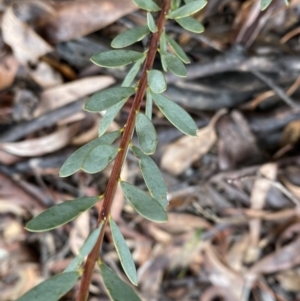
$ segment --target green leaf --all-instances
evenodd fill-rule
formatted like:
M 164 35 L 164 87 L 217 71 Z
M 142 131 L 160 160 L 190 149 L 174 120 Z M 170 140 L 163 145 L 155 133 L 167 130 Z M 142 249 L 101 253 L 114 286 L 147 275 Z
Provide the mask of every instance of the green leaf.
M 135 285 L 137 285 L 137 274 L 135 265 L 128 247 L 124 238 L 122 234 L 117 225 L 111 217 L 109 219 L 111 232 L 112 234 L 113 240 L 121 263 L 124 270 L 124 271 L 131 282 Z
M 126 87 L 130 86 L 138 73 L 142 64 L 144 61 L 146 57 L 145 56 L 143 57 L 137 61 L 136 62 L 131 68 L 124 79 L 122 85 L 122 87 Z
M 137 113 L 136 120 L 136 131 L 138 136 L 138 140 L 141 148 L 144 153 L 147 154 L 152 154 L 155 152 L 157 145 L 157 136 L 156 131 L 150 119 L 145 115 L 141 113 Z
M 128 99 L 131 95 L 135 93 L 135 89 L 131 87 L 116 87 L 112 88 L 106 89 L 96 93 L 92 96 L 90 98 L 85 105 L 85 110 L 92 112 L 97 112 L 105 110 L 115 105 L 125 99 Z
M 110 144 L 114 142 L 120 135 L 121 131 L 113 131 L 115 132 L 108 133 L 97 139 L 93 140 L 85 145 L 81 147 L 72 154 L 65 162 L 61 168 L 59 174 L 60 177 L 65 177 L 69 176 L 73 174 L 82 168 L 82 166 L 89 152 L 95 147 L 102 144 Z
M 190 61 L 188 57 L 186 55 L 184 51 L 178 43 L 173 39 L 170 36 L 166 35 L 166 39 L 169 44 L 173 50 L 176 55 L 185 63 L 187 64 L 191 62 Z
M 125 99 L 108 109 L 103 116 L 99 126 L 98 135 L 101 136 L 104 134 L 109 127 L 116 116 L 125 103 L 126 103 L 127 99 Z
M 167 214 L 163 206 L 156 200 L 143 191 L 132 185 L 126 182 L 122 181 L 120 184 L 122 188 L 124 195 L 127 200 L 134 208 L 138 213 L 147 219 L 156 222 L 163 222 L 167 221 Z
M 260 5 L 260 9 L 263 11 L 264 10 L 271 4 L 272 0 L 261 0 Z
M 162 33 L 160 37 L 160 43 L 159 41 L 160 47 L 160 52 L 161 54 L 165 54 L 167 52 L 167 48 L 166 35 Z
M 168 204 L 167 195 L 167 187 L 164 180 L 162 175 L 159 169 L 155 163 L 152 158 L 142 153 L 140 149 L 134 146 L 132 148 L 133 153 L 139 158 L 139 165 L 144 179 L 147 187 L 150 193 L 154 197 L 152 198 L 156 199 L 165 209 Z
M 141 301 L 141 300 L 134 290 L 127 284 L 123 281 L 109 268 L 104 264 L 101 262 L 99 265 L 104 283 L 111 300 L 116 301 Z
M 105 52 L 104 52 L 94 55 L 91 57 L 91 61 L 95 64 L 100 66 L 103 67 L 111 68 L 124 66 L 135 62 L 140 59 L 144 56 L 144 54 L 136 51 L 128 50 L 113 50 Z
M 165 59 L 165 55 L 160 55 L 161 63 L 162 67 L 165 72 L 167 72 L 168 68 L 167 69 L 167 64 Z
M 187 73 L 186 67 L 185 66 L 180 59 L 178 59 L 175 55 L 167 54 L 165 55 L 164 56 L 165 60 L 168 70 L 172 72 L 174 74 L 180 77 L 185 77 Z
M 67 223 L 72 220 L 78 216 L 83 212 L 89 209 L 95 205 L 99 201 L 99 197 L 85 197 L 81 198 L 78 198 L 70 201 L 66 201 L 62 203 L 55 205 L 39 214 L 27 223 L 26 228 L 28 231 L 35 232 L 42 232 L 50 230 L 58 227 Z
M 172 0 L 171 3 L 171 10 L 174 10 L 180 7 L 181 1 L 182 0 Z
M 44 281 L 23 295 L 23 296 L 16 300 L 17 301 L 56 301 L 60 299 L 64 295 L 74 286 L 80 276 L 78 272 L 70 272 L 66 273 L 63 273 L 52 277 Z
M 103 225 L 103 223 L 101 223 L 97 228 L 92 231 L 81 248 L 78 255 L 75 257 L 64 271 L 64 273 L 78 270 L 81 264 L 84 260 L 86 256 L 90 253 L 95 245 L 100 234 L 101 229 Z
M 149 30 L 153 33 L 157 32 L 157 30 L 158 30 L 154 19 L 151 13 L 149 12 L 147 12 L 147 23 Z
M 186 18 L 176 19 L 176 22 L 183 28 L 189 31 L 196 33 L 201 33 L 205 30 L 204 29 L 203 25 L 193 18 L 191 17 L 184 17 Z
M 164 76 L 162 72 L 158 70 L 149 70 L 147 76 L 149 88 L 155 93 L 161 93 L 165 91 L 167 86 L 167 84 Z
M 161 10 L 161 9 L 154 1 L 150 0 L 133 0 L 134 3 L 140 8 L 147 11 L 157 12 Z
M 110 45 L 114 48 L 123 48 L 133 44 L 136 42 L 141 40 L 150 32 L 148 26 L 137 26 L 122 33 L 115 37 Z
M 93 174 L 98 172 L 102 170 L 114 159 L 118 152 L 118 148 L 110 145 L 99 145 L 95 147 L 89 152 L 88 152 L 86 157 L 82 165 L 82 170 L 88 173 Z
M 182 132 L 188 135 L 192 136 L 196 136 L 196 132 L 198 129 L 196 124 L 189 114 L 183 109 L 178 105 L 169 99 L 164 96 L 160 94 L 151 93 L 153 99 L 156 104 L 160 110 L 171 123 Z
M 207 1 L 203 0 L 199 0 L 197 1 L 193 1 L 175 10 L 168 14 L 168 18 L 173 19 L 177 19 L 186 17 L 191 15 L 197 12 L 203 8 L 207 3 Z
M 152 108 L 153 104 L 152 99 L 150 92 L 149 88 L 148 90 L 147 88 L 146 95 L 146 103 L 145 114 L 151 121 L 152 119 Z

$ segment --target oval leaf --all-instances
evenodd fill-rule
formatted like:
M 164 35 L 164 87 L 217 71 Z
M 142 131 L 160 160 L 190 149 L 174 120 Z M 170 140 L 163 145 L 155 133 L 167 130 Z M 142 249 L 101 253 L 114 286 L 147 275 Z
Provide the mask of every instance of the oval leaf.
M 157 30 L 158 30 L 154 19 L 151 13 L 149 12 L 147 12 L 147 23 L 149 30 L 153 33 L 157 32 Z
M 115 37 L 110 45 L 114 48 L 121 48 L 126 47 L 135 43 L 136 42 L 141 40 L 150 32 L 148 26 L 137 26 L 122 33 Z
M 141 150 L 134 146 L 133 145 L 132 150 L 139 159 L 139 164 L 144 180 L 149 191 L 153 198 L 159 202 L 165 209 L 168 204 L 167 195 L 167 187 L 164 180 L 162 175 L 159 169 L 153 160 L 148 156 L 142 153 Z
M 154 1 L 150 0 L 133 0 L 134 3 L 140 8 L 144 10 L 149 11 L 156 12 L 161 10 L 161 9 Z
M 124 270 L 124 271 L 131 282 L 135 285 L 137 285 L 137 274 L 135 265 L 128 247 L 124 238 L 122 234 L 117 225 L 111 217 L 109 219 L 111 232 L 112 234 L 113 240 L 121 263 Z
M 147 89 L 146 96 L 146 107 L 145 112 L 146 110 L 145 115 L 150 119 L 148 120 L 152 120 L 152 105 L 153 107 L 152 97 L 150 93 L 149 89 Z
M 97 65 L 104 67 L 111 68 L 124 66 L 133 63 L 138 60 L 142 58 L 145 54 L 136 51 L 128 50 L 112 50 L 110 51 L 104 52 L 94 55 L 91 57 L 91 61 Z
M 116 87 L 114 88 L 110 88 L 96 93 L 92 96 L 89 99 L 85 105 L 85 110 L 92 112 L 97 112 L 105 110 L 115 105 L 125 99 L 128 99 L 131 95 L 135 93 L 135 89 L 131 87 Z
M 101 262 L 99 265 L 101 272 L 101 273 L 105 286 L 110 297 L 113 301 L 141 301 L 141 300 L 133 289 L 127 284 L 123 281 L 109 268 L 104 264 Z
M 126 182 L 121 182 L 120 184 L 122 188 L 124 195 L 127 200 L 135 209 L 138 213 L 147 219 L 156 222 L 163 222 L 167 221 L 167 214 L 165 210 L 161 204 L 156 200 L 143 191 L 132 185 Z
M 125 99 L 108 109 L 103 116 L 99 126 L 98 135 L 101 136 L 104 134 L 111 124 L 114 119 L 125 103 L 126 103 L 127 99 Z
M 167 42 L 169 43 L 174 52 L 183 62 L 187 64 L 191 62 L 190 61 L 181 47 L 175 40 L 170 37 L 171 36 L 166 35 Z
M 184 133 L 191 136 L 196 136 L 196 132 L 198 129 L 196 124 L 189 114 L 183 109 L 178 105 L 169 99 L 160 94 L 157 94 L 151 93 L 153 99 L 156 104 L 160 110 L 171 123 L 177 128 Z
M 89 152 L 88 152 L 86 157 L 82 165 L 82 170 L 88 173 L 93 174 L 98 172 L 104 169 L 108 164 L 110 162 L 114 159 L 118 152 L 118 148 L 115 147 L 110 145 L 99 145 L 95 147 Z
M 63 273 L 50 278 L 46 280 L 29 291 L 17 300 L 18 301 L 55 301 L 60 300 L 62 296 L 66 294 L 75 284 L 80 275 L 78 272 L 70 272 L 66 273 Z
M 197 12 L 203 8 L 207 3 L 207 1 L 203 0 L 199 0 L 197 1 L 193 1 L 173 11 L 169 14 L 168 13 L 168 18 L 173 19 L 177 19 L 189 16 Z
M 103 223 L 101 223 L 98 228 L 94 229 L 88 237 L 81 248 L 78 255 L 75 257 L 64 271 L 64 273 L 73 271 L 77 271 L 80 267 L 81 263 L 83 262 L 85 258 L 92 250 L 95 245 L 100 234 L 101 229 L 103 225 Z
M 162 72 L 158 70 L 150 70 L 147 75 L 148 80 L 148 84 L 151 90 L 155 93 L 161 93 L 165 91 L 167 86 L 165 78 Z
M 121 131 L 113 131 L 115 132 L 108 133 L 99 138 L 93 140 L 85 145 L 81 147 L 72 154 L 65 162 L 61 168 L 59 174 L 60 177 L 66 177 L 71 175 L 81 169 L 82 165 L 88 154 L 93 148 L 101 144 L 110 144 L 114 142 L 120 135 Z
M 180 77 L 185 77 L 187 73 L 186 67 L 185 66 L 180 59 L 178 59 L 175 55 L 167 54 L 165 55 L 164 56 L 166 65 L 168 70 L 172 72 L 174 74 Z
M 138 140 L 141 148 L 144 153 L 147 154 L 152 154 L 155 152 L 157 145 L 157 136 L 156 131 L 151 121 L 148 117 L 141 113 L 137 113 L 136 120 L 136 131 L 138 136 Z
M 38 215 L 28 222 L 25 228 L 29 231 L 34 232 L 41 232 L 50 230 L 58 227 L 67 223 L 72 220 L 78 216 L 83 212 L 91 208 L 98 202 L 99 198 L 97 197 L 85 197 L 67 201 L 60 204 L 55 205 Z
M 124 79 L 122 85 L 122 87 L 126 87 L 130 86 L 138 73 L 142 64 L 144 61 L 146 57 L 145 56 L 143 57 L 137 61 L 136 62 L 131 68 Z
M 194 18 L 190 17 L 186 17 L 181 19 L 176 19 L 176 22 L 183 28 L 189 31 L 196 33 L 202 33 L 204 30 L 204 26 L 196 20 Z

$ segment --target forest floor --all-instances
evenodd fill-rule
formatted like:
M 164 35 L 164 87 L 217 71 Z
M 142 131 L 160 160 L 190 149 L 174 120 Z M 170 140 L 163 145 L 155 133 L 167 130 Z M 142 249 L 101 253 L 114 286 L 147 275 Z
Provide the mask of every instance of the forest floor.
M 192 115 L 200 129 L 197 141 L 185 137 L 165 120 L 157 108 L 153 112 L 153 121 L 157 129 L 159 145 L 153 157 L 161 169 L 169 190 L 168 223 L 156 224 L 140 218 L 125 201 L 121 191 L 117 191 L 112 212 L 132 252 L 138 270 L 139 282 L 137 290 L 144 300 L 207 301 L 279 301 L 300 300 L 300 158 L 299 154 L 300 124 L 300 0 L 291 0 L 288 8 L 282 0 L 274 0 L 267 10 L 260 12 L 258 0 L 210 0 L 208 6 L 195 16 L 205 27 L 205 33 L 195 34 L 184 31 L 174 23 L 168 23 L 165 30 L 177 40 L 191 60 L 186 78 L 175 78 L 167 74 L 168 87 L 166 94 Z M 58 176 L 60 167 L 70 154 L 80 146 L 96 138 L 102 115 L 85 112 L 82 105 L 92 93 L 121 82 L 129 68 L 105 69 L 93 65 L 89 59 L 93 54 L 110 49 L 110 42 L 120 32 L 146 22 L 146 15 L 128 0 L 42 1 L 38 0 L 18 1 L 0 0 L 0 280 L 0 301 L 14 300 L 43 279 L 62 271 L 78 251 L 97 220 L 97 210 L 91 210 L 65 226 L 45 233 L 29 233 L 23 227 L 32 217 L 54 204 L 81 196 L 93 196 L 103 194 L 110 172 L 110 167 L 99 174 L 91 175 L 80 172 L 64 179 Z M 112 269 L 122 274 L 117 254 L 113 246 L 111 235 L 107 232 L 102 250 L 103 259 Z M 144 189 L 137 161 L 129 154 L 122 178 Z M 90 301 L 108 300 L 97 269 L 90 290 Z M 110 129 L 118 129 L 124 125 L 130 108 L 129 102 L 123 108 Z M 142 41 L 134 45 L 134 49 L 143 50 L 148 41 Z M 62 300 L 74 300 L 77 287 Z

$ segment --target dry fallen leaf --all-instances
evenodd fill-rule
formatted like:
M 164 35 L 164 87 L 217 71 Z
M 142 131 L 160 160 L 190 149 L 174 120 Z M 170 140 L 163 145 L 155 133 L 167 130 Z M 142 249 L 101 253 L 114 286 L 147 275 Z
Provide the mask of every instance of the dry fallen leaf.
M 50 88 L 42 92 L 41 96 L 41 100 L 39 104 L 34 113 L 34 116 L 37 117 L 42 115 L 49 111 L 53 110 L 57 108 L 65 105 L 80 98 L 88 95 L 105 88 L 115 83 L 114 78 L 109 76 L 92 76 L 94 77 L 89 77 L 70 82 L 56 87 Z
M 49 88 L 55 86 L 57 86 L 63 83 L 63 79 L 60 73 L 59 73 L 53 69 L 50 65 L 45 62 L 41 61 L 42 62 L 38 62 L 38 63 L 34 70 L 30 69 L 29 72 L 30 77 L 40 86 L 43 88 Z
M 161 167 L 166 170 L 170 173 L 174 175 L 178 175 L 188 168 L 192 163 L 199 159 L 210 150 L 217 140 L 217 136 L 215 130 L 215 125 L 218 120 L 222 115 L 226 114 L 227 110 L 223 109 L 214 115 L 210 122 L 206 127 L 202 128 L 197 131 L 197 137 L 185 136 L 177 140 L 173 143 L 167 146 L 165 151 L 162 157 L 161 163 Z
M 0 90 L 2 90 L 11 86 L 14 81 L 18 68 L 19 64 L 17 60 L 11 55 L 6 55 L 0 58 Z
M 261 218 L 254 218 L 249 221 L 250 239 L 245 259 L 245 262 L 250 263 L 256 261 L 260 253 L 259 241 L 261 233 Z M 251 204 L 251 208 L 255 210 L 260 210 L 263 208 L 267 194 L 271 186 L 271 183 L 265 179 L 260 177 L 255 180 L 252 191 L 250 200 Z M 269 163 L 261 166 L 259 170 L 260 174 L 270 180 L 275 180 L 277 172 L 277 164 L 273 163 Z
M 253 273 L 254 275 L 274 273 L 280 271 L 290 269 L 295 266 L 300 264 L 300 254 L 299 250 L 300 246 L 300 240 L 299 238 L 287 245 L 282 247 L 258 261 L 249 269 L 249 274 Z
M 61 129 L 59 129 L 53 133 L 38 138 L 28 139 L 20 142 L 4 143 L 0 143 L 0 149 L 9 153 L 23 157 L 31 157 L 38 156 L 53 152 L 66 146 L 74 135 L 77 133 L 80 128 L 76 124 L 69 127 L 65 127 Z
M 53 8 L 55 12 L 54 14 L 49 14 L 48 17 L 42 19 L 37 27 L 37 31 L 41 33 L 46 39 L 48 41 L 55 44 L 61 42 L 81 37 L 105 27 L 119 19 L 123 16 L 135 11 L 138 7 L 130 0 L 86 0 L 84 1 L 77 1 L 54 4 Z
M 300 292 L 300 276 L 299 271 L 291 270 L 287 270 L 289 271 L 284 271 L 280 273 L 275 276 L 280 285 L 284 290 L 294 292 Z
M 5 43 L 9 45 L 12 49 L 15 56 L 20 63 L 25 65 L 30 62 L 31 63 L 37 63 L 38 58 L 48 53 L 53 51 L 53 48 L 46 42 L 31 28 L 26 24 L 18 19 L 15 14 L 12 7 L 9 7 L 4 14 L 2 22 L 2 29 L 3 39 Z
M 204 261 L 203 261 L 205 269 L 208 273 L 208 277 L 212 284 L 217 287 L 225 288 L 228 292 L 233 298 L 230 300 L 241 300 L 242 293 L 244 288 L 245 280 L 244 282 L 243 276 L 235 272 L 225 265 L 218 257 L 213 247 L 209 242 L 205 246 Z
M 70 248 L 75 256 L 77 256 L 81 247 L 88 236 L 90 232 L 89 220 L 90 220 L 88 211 L 84 211 L 79 217 L 75 219 L 73 226 L 70 232 L 70 237 L 69 242 Z

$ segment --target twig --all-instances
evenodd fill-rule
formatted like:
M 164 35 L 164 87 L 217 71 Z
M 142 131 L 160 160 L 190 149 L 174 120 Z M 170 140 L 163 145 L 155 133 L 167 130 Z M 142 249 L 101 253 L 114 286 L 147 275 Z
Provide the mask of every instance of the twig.
M 273 80 L 266 76 L 261 72 L 257 70 L 252 69 L 248 70 L 259 79 L 263 82 L 277 94 L 286 104 L 293 108 L 297 108 L 298 109 L 300 108 L 298 104 L 293 101 L 292 98 L 289 97 L 283 89 L 276 84 Z

